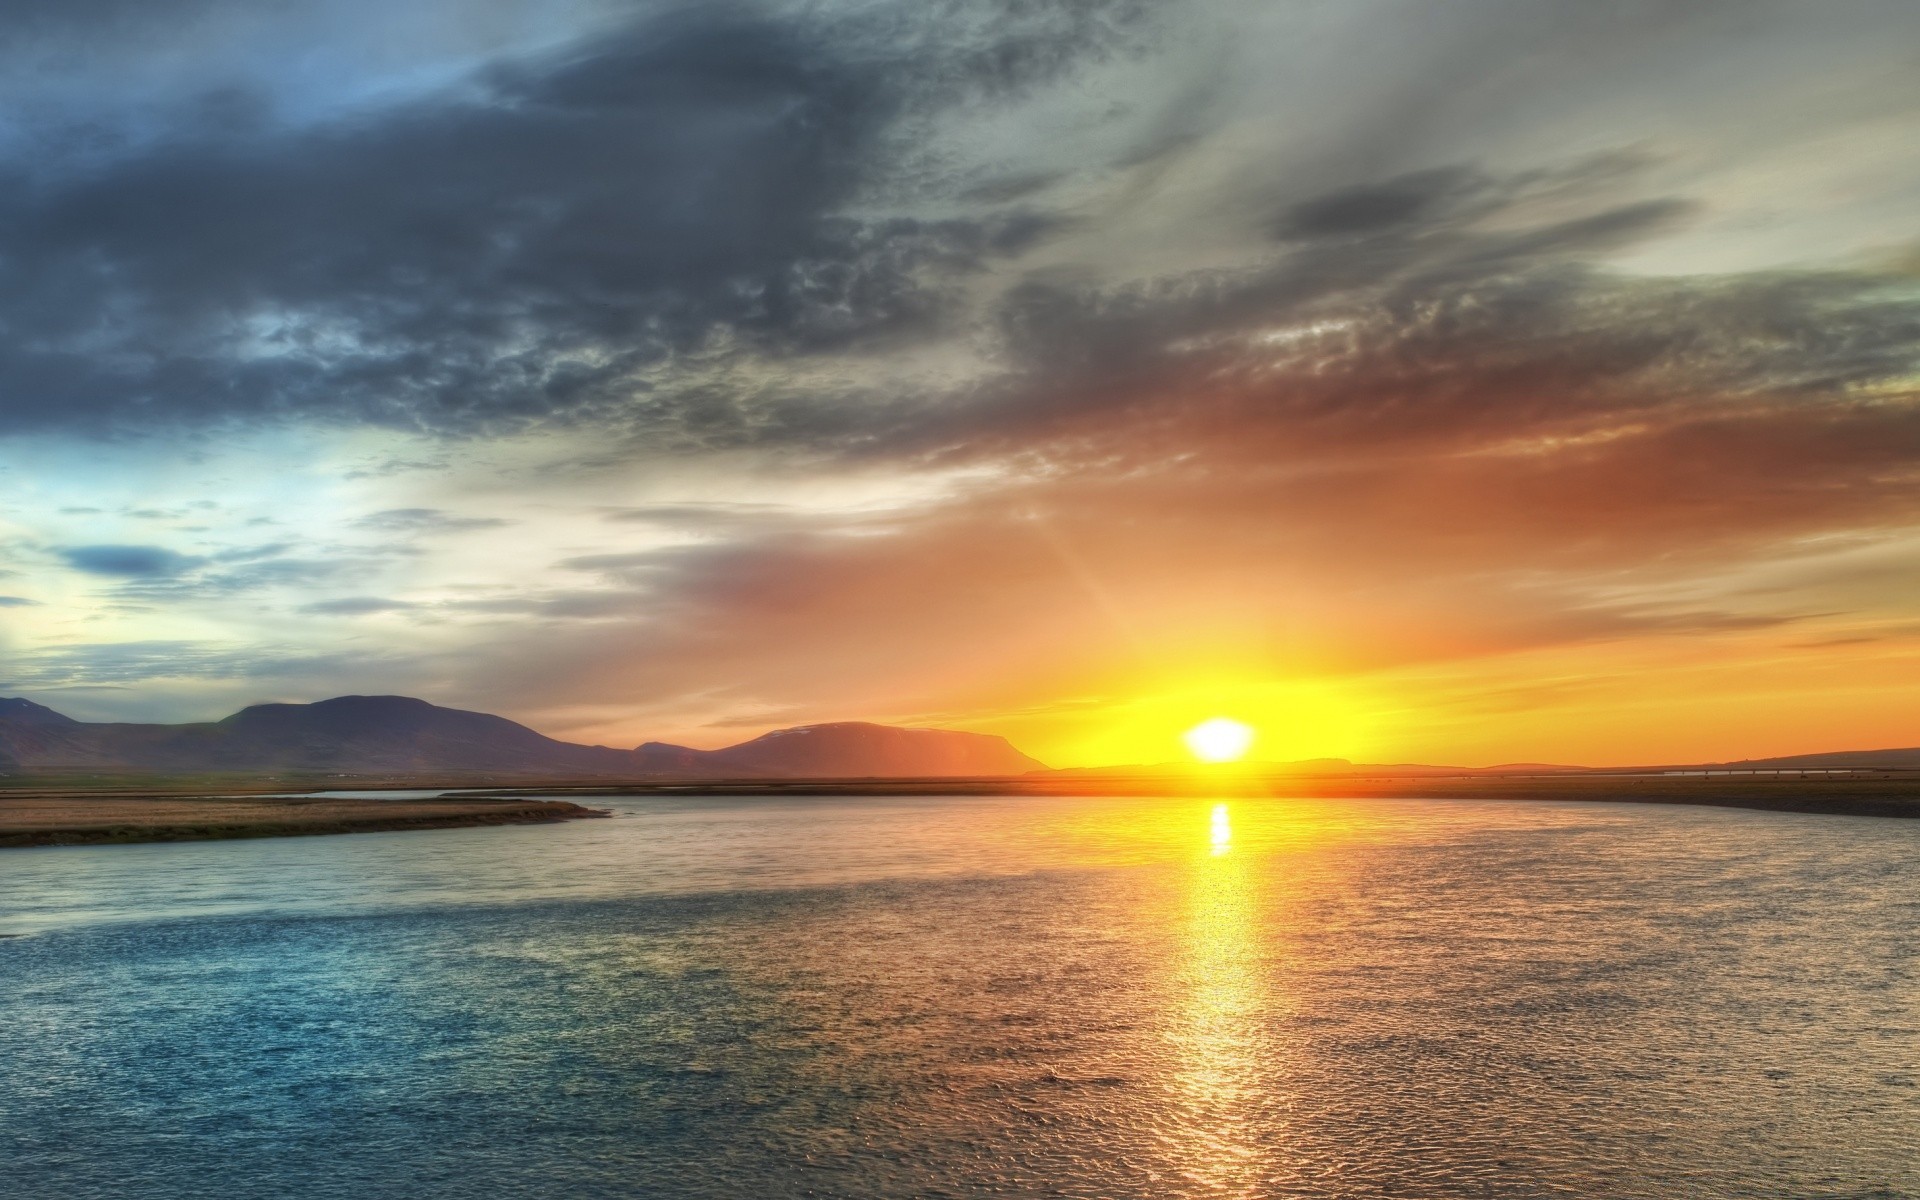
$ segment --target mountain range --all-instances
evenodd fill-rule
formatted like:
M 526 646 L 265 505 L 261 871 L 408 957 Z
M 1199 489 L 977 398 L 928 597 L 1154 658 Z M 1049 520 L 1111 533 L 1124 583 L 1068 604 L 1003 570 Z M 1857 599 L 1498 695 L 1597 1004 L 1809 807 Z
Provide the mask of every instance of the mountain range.
M 531 778 L 684 779 L 935 778 L 1017 776 L 1049 769 L 996 735 L 851 722 L 785 728 L 715 751 L 649 741 L 631 749 L 561 742 L 500 716 L 441 707 L 419 699 L 395 696 L 344 696 L 308 704 L 253 705 L 219 721 L 185 724 L 85 723 L 23 698 L 0 698 L 0 775 L 72 770 L 180 775 L 209 773 L 399 775 L 459 773 Z M 1394 776 L 1485 774 L 1582 774 L 1591 768 L 1532 763 L 1473 768 L 1411 764 L 1355 764 L 1343 759 L 1317 759 L 1291 763 L 1240 764 L 1241 773 Z M 1920 769 L 1920 747 L 1641 768 L 1758 770 Z M 1081 768 L 1053 773 L 1067 777 L 1191 774 L 1191 764 Z
M 1000 737 L 957 731 L 902 728 L 855 722 L 820 724 L 779 730 L 737 745 L 707 751 L 652 741 L 630 750 L 561 742 L 500 716 L 440 707 L 418 699 L 395 696 L 344 696 L 309 704 L 254 705 L 219 721 L 187 724 L 90 723 L 78 721 L 26 699 L 0 699 L 0 773 L 79 769 L 170 774 L 224 772 L 380 775 L 464 772 L 546 777 L 826 778 L 1001 776 L 1047 769 Z

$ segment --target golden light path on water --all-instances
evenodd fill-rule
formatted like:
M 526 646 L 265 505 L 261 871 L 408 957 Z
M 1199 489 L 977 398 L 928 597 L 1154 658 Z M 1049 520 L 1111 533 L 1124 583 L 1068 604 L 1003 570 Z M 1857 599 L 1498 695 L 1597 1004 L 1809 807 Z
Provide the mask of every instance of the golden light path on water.
M 1211 817 L 1211 834 L 1210 838 L 1212 853 L 1215 857 L 1224 855 L 1230 851 L 1232 837 L 1231 818 L 1229 804 L 1221 803 L 1214 806 Z
M 1195 856 L 1189 883 L 1186 931 L 1189 950 L 1184 966 L 1185 1020 L 1173 1048 L 1182 1065 L 1176 1080 L 1176 1102 L 1187 1130 L 1182 1143 L 1191 1156 L 1181 1174 L 1205 1192 L 1225 1196 L 1254 1194 L 1259 1182 L 1255 1131 L 1250 1110 L 1261 1083 L 1255 1033 L 1263 1004 L 1260 974 L 1256 904 L 1246 856 L 1234 856 L 1230 806 L 1220 802 L 1211 808 L 1204 856 Z

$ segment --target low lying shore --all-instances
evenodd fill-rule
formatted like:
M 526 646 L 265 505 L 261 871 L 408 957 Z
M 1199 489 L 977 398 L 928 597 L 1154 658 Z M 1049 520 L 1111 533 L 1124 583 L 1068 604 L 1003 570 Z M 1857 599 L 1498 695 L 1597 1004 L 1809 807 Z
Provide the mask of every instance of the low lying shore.
M 1920 774 L 1876 772 L 1812 776 L 1571 774 L 1553 775 L 1474 774 L 1417 776 L 1281 775 L 1197 771 L 1189 775 L 1068 773 L 989 778 L 897 779 L 575 780 L 513 783 L 510 789 L 573 797 L 745 795 L 822 796 L 1247 796 L 1684 804 L 1831 815 L 1920 818 Z M 312 796 L 204 795 L 162 787 L 0 788 L 0 847 L 228 839 L 546 823 L 605 816 L 607 812 L 564 800 L 535 800 L 509 793 L 509 786 L 445 797 L 375 800 Z M 364 788 L 484 787 L 487 781 L 469 778 L 383 778 L 352 781 Z
M 589 797 L 597 795 L 887 795 L 1181 796 L 1494 800 L 1682 804 L 1833 815 L 1920 818 L 1920 774 L 1882 772 L 1819 776 L 1564 774 L 1552 775 L 1476 774 L 1408 776 L 1324 775 L 1272 775 L 1198 770 L 1187 775 L 1070 773 L 974 779 L 737 780 L 554 785 L 541 788 L 544 793 Z
M 1828 815 L 1920 818 L 1920 780 L 1905 778 L 1632 777 L 1587 775 L 1552 778 L 1487 777 L 1463 779 L 1330 781 L 1303 794 L 1318 796 L 1355 796 L 1489 799 L 1691 805 Z
M 0 794 L 0 848 L 250 838 L 548 823 L 608 815 L 603 811 L 568 802 L 507 797 L 467 797 L 379 800 L 308 797 L 223 797 L 70 793 Z

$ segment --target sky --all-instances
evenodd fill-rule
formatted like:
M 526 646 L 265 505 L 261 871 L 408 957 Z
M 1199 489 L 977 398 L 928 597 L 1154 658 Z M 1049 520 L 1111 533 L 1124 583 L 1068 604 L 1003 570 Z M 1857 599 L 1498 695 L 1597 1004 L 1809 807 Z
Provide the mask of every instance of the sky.
M 502 714 L 575 741 L 719 746 L 790 724 L 860 719 L 1001 733 L 1054 766 L 1169 761 L 1196 720 L 1229 715 L 1259 729 L 1258 758 L 1641 764 L 1920 744 L 1920 82 L 1920 7 L 1903 0 L 1545 3 L 1535 0 L 968 0 L 649 3 L 645 0 L 0 0 L 0 603 L 0 688 L 90 720 L 211 720 L 252 702 L 391 692 Z

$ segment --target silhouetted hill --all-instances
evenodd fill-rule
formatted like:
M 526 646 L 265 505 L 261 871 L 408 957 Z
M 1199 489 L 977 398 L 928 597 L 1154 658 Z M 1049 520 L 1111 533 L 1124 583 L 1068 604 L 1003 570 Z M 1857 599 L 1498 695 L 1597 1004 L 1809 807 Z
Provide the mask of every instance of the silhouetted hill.
M 0 698 L 0 720 L 18 726 L 46 728 L 68 728 L 82 724 L 49 708 L 21 698 Z
M 1021 773 L 1042 767 L 1000 738 L 977 734 L 850 723 L 784 730 L 713 752 L 652 742 L 630 751 L 558 741 L 503 717 L 436 706 L 418 699 L 395 696 L 345 696 L 309 704 L 264 704 L 250 707 L 219 721 L 189 724 L 82 723 L 25 699 L 0 699 L 0 769 L 11 771 L 82 769 L 163 773 L 245 772 L 397 775 L 442 772 L 476 772 L 545 777 L 924 777 Z
M 650 765 L 664 771 L 792 778 L 875 777 L 933 777 L 1015 775 L 1047 768 L 1000 737 L 967 732 L 902 728 L 856 722 L 804 726 L 775 731 L 741 744 L 712 751 L 700 751 L 662 743 L 647 743 L 635 750 Z
M 1736 761 L 1711 765 L 1718 767 L 1765 770 L 1772 769 L 1869 769 L 1873 768 L 1920 769 L 1920 747 L 1865 751 L 1839 751 Z
M 551 739 L 513 721 L 495 715 L 439 707 L 417 699 L 394 696 L 346 696 L 311 704 L 269 704 L 253 706 L 216 723 L 224 761 L 243 767 L 279 767 L 289 769 L 411 772 L 449 768 L 520 773 L 563 771 L 598 773 L 630 769 L 629 756 L 610 748 L 583 746 Z
M 434 706 L 422 700 L 393 696 L 346 696 L 311 704 L 258 704 L 217 722 L 185 724 L 80 723 L 25 701 L 0 701 L 0 754 L 18 768 L 89 768 L 168 772 L 251 771 L 337 773 L 404 773 L 441 770 L 608 774 L 631 769 L 631 756 L 621 751 L 562 743 L 501 717 Z
M 12 770 L 53 761 L 80 767 L 100 765 L 104 761 L 86 736 L 87 726 L 52 710 L 24 699 L 0 699 L 0 770 Z

